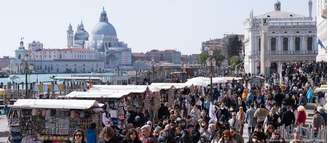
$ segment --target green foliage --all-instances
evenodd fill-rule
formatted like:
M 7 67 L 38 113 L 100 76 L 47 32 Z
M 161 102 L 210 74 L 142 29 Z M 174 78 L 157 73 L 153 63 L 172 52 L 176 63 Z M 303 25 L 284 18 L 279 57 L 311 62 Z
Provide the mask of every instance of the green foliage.
M 225 58 L 226 57 L 222 55 L 220 50 L 216 50 L 213 52 L 213 56 L 216 61 L 216 65 L 218 65 L 219 66 Z
M 230 66 L 234 69 L 240 64 L 242 63 L 242 61 L 239 56 L 233 56 L 231 57 L 230 57 L 228 62 Z
M 213 53 L 213 58 L 215 59 L 216 63 L 216 65 L 220 65 L 225 58 L 226 57 L 222 55 L 220 50 L 214 50 Z M 202 65 L 206 65 L 206 62 L 207 60 L 210 56 L 208 52 L 202 52 L 199 56 L 199 61 Z
M 199 55 L 199 59 L 198 59 L 200 64 L 202 65 L 206 65 L 206 61 L 209 56 L 207 52 L 203 52 Z

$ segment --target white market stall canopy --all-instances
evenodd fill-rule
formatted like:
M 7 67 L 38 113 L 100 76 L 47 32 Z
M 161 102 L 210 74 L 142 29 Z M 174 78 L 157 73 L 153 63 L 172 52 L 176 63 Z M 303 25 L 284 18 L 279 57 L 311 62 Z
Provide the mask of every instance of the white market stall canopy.
M 185 83 L 153 83 L 149 86 L 149 90 L 154 92 L 155 91 L 159 91 L 163 89 L 169 89 L 173 87 L 174 88 L 183 88 L 187 86 L 189 86 Z
M 198 86 L 206 86 L 210 84 L 210 78 L 206 77 L 196 77 L 191 79 L 190 80 L 189 78 L 185 84 L 189 86 L 193 85 Z M 236 80 L 240 80 L 243 78 L 239 77 L 214 77 L 213 76 L 212 81 L 214 84 L 217 83 L 225 83 L 229 81 Z
M 63 99 L 18 99 L 11 107 L 15 108 L 32 109 L 38 108 L 43 109 L 78 109 L 82 110 L 89 109 L 94 107 L 96 108 L 101 107 L 104 105 L 99 103 L 95 100 L 75 100 L 67 99 L 69 100 Z
M 86 98 L 92 99 L 99 98 L 104 98 L 119 99 L 123 97 L 132 93 L 143 93 L 147 91 L 148 90 L 152 92 L 157 92 L 163 89 L 166 90 L 172 88 L 182 88 L 192 86 L 192 85 L 197 86 L 206 86 L 210 84 L 210 78 L 206 77 L 197 77 L 190 79 L 185 83 L 153 83 L 150 85 L 93 85 L 93 87 L 87 91 L 85 92 L 80 92 L 74 91 L 70 93 L 65 96 L 62 97 L 65 98 L 77 98 L 81 99 Z M 213 83 L 223 83 L 234 80 L 239 80 L 242 78 L 238 77 L 217 77 L 213 78 Z
M 121 90 L 118 90 L 114 91 L 88 91 L 84 92 L 74 91 L 70 93 L 63 97 L 66 98 L 77 98 L 75 99 L 82 98 L 93 98 L 91 99 L 100 98 L 106 98 L 117 99 L 122 98 L 122 97 L 131 93 L 130 91 Z
M 109 92 L 124 91 L 128 91 L 132 93 L 142 93 L 146 91 L 148 87 L 147 85 L 93 85 L 91 89 L 88 91 L 97 91 L 102 92 L 100 91 Z

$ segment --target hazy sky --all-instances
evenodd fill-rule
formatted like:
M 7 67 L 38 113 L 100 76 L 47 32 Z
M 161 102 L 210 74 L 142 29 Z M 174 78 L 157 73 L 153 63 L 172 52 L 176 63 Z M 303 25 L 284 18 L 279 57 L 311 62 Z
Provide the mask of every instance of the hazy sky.
M 6 0 L 0 1 L 0 37 L 1 49 L 0 56 L 14 56 L 14 50 L 19 46 L 20 37 L 24 37 L 25 44 L 29 43 L 34 40 L 41 41 L 45 48 L 66 48 L 66 32 L 69 22 L 73 25 L 75 31 L 76 27 L 82 20 L 86 29 L 90 35 L 93 28 L 98 21 L 103 5 L 108 13 L 110 23 L 112 23 L 116 29 L 119 40 L 127 43 L 133 52 L 144 52 L 153 49 L 175 49 L 180 51 L 184 54 L 199 53 L 202 41 L 221 37 L 226 33 L 243 33 L 243 23 L 248 16 L 252 8 L 255 16 L 273 10 L 273 5 L 277 0 Z M 308 15 L 308 0 L 281 0 L 283 11 L 288 11 L 304 15 Z M 315 9 L 315 2 L 313 6 Z

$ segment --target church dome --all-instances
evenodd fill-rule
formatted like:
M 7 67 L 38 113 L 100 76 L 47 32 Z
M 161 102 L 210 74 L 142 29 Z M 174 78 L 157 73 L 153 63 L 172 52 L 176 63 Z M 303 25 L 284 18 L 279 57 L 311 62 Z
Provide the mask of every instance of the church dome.
M 88 40 L 89 36 L 89 33 L 85 30 L 82 21 L 80 25 L 78 25 L 75 35 L 74 39 L 77 40 Z
M 107 14 L 104 8 L 103 11 L 102 11 L 100 16 L 99 21 L 94 28 L 92 32 L 93 36 L 99 35 L 108 36 L 116 37 L 117 35 L 116 36 L 116 31 L 112 24 L 108 22 Z
M 116 31 L 112 24 L 104 22 L 101 22 L 97 23 L 92 32 L 93 35 L 98 35 L 111 36 L 116 37 L 117 35 L 116 36 Z

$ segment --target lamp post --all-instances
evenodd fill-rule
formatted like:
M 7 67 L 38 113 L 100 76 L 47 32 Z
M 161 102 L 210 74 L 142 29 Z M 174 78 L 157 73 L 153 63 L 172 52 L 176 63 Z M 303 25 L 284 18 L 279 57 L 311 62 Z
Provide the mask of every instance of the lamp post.
M 152 64 L 152 83 L 155 79 L 155 66 L 154 68 L 155 64 L 155 61 L 153 57 L 151 62 Z
M 23 60 L 23 64 L 22 62 L 24 68 L 25 78 L 25 96 L 28 97 L 28 72 L 34 67 L 28 63 L 27 57 Z
M 215 59 L 213 57 L 213 52 L 214 51 L 210 50 L 207 52 L 209 53 L 208 64 L 210 67 L 210 100 L 213 101 L 213 61 L 215 65 Z

